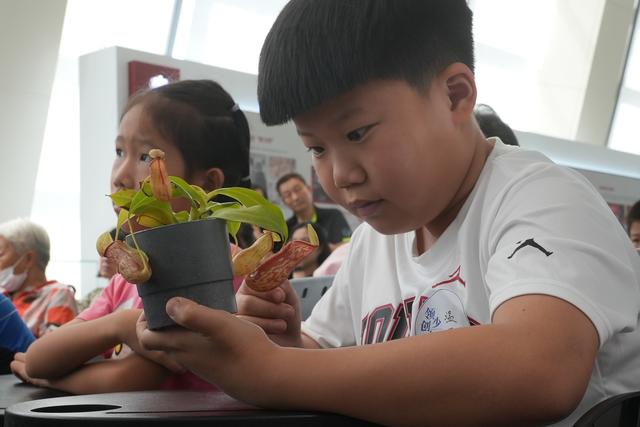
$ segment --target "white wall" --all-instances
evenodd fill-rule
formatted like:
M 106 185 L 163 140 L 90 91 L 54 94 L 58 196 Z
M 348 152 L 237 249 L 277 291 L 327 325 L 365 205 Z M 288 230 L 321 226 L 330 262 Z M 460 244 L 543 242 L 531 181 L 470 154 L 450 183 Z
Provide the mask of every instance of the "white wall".
M 640 199 L 640 156 L 613 150 L 600 146 L 580 143 L 529 133 L 515 131 L 522 147 L 539 151 L 543 153 L 556 163 L 571 167 L 582 173 L 599 191 L 608 202 L 629 205 Z
M 3 202 L 0 212 L 0 222 L 19 216 L 26 217 L 30 216 L 43 136 L 46 122 L 52 85 L 56 66 L 66 4 L 66 0 L 49 0 L 45 1 L 33 0 L 0 0 L 0 51 L 2 58 L 2 67 L 0 67 L 0 122 L 2 155 L 0 157 L 0 167 L 2 183 L 0 187 L 0 198 Z

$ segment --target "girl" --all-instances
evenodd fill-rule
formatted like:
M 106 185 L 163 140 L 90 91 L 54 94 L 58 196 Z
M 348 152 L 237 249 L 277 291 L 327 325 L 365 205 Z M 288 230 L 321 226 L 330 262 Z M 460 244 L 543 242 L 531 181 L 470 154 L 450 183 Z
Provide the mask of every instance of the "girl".
M 116 157 L 113 164 L 111 179 L 111 193 L 124 189 L 136 189 L 148 175 L 149 150 L 156 147 L 166 152 L 166 164 L 169 175 L 179 176 L 210 191 L 223 186 L 249 186 L 249 152 L 250 138 L 247 120 L 229 94 L 217 83 L 207 80 L 178 82 L 143 92 L 130 99 L 121 118 L 115 149 Z M 135 286 L 125 281 L 121 275 L 116 274 L 96 301 L 65 327 L 34 343 L 26 353 L 18 353 L 12 365 L 13 372 L 24 381 L 79 394 L 165 388 L 211 389 L 211 386 L 189 373 L 185 373 L 163 353 L 145 351 L 140 348 L 135 332 L 136 321 L 140 314 L 142 305 Z M 106 350 L 105 358 L 95 363 L 85 363 Z M 186 200 L 173 200 L 172 205 L 183 204 Z
M 298 264 L 292 274 L 292 278 L 311 277 L 314 272 L 324 261 L 331 253 L 326 236 L 326 233 L 323 228 L 317 224 L 313 226 L 318 237 L 319 243 L 318 247 Z M 290 239 L 293 240 L 300 240 L 310 242 L 307 226 L 311 223 L 306 222 L 294 226 Z

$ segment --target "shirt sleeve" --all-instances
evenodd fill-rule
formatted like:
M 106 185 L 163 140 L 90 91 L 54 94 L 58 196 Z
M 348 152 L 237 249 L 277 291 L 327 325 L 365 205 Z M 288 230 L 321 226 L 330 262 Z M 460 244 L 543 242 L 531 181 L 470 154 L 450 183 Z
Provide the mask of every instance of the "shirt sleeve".
M 115 274 L 111 279 L 100 295 L 93 300 L 90 306 L 81 312 L 77 317 L 82 320 L 88 321 L 102 317 L 113 312 L 115 308 L 115 299 L 116 289 L 118 286 L 119 282 L 124 280 L 120 274 Z
M 362 270 L 357 267 L 362 261 L 352 254 L 358 254 L 358 231 L 350 244 L 353 249 L 349 250 L 346 258 L 343 263 L 343 268 L 339 269 L 333 280 L 332 285 L 317 303 L 308 319 L 302 323 L 302 332 L 309 336 L 323 348 L 334 348 L 357 345 L 360 337 L 356 337 L 356 331 L 360 331 L 358 321 L 354 315 L 352 300 L 356 298 L 359 291 L 349 284 L 353 281 L 352 275 Z
M 490 292 L 489 300 L 491 313 L 510 298 L 530 294 L 545 294 L 565 300 L 580 309 L 590 320 L 598 332 L 601 346 L 614 334 L 631 330 L 635 327 L 640 309 L 640 288 L 638 284 L 639 261 L 622 227 L 593 187 L 578 177 L 569 178 L 558 174 L 573 173 L 550 168 L 529 173 L 526 178 L 502 197 L 495 215 L 488 215 L 492 219 L 486 251 L 488 261 L 485 279 Z M 516 191 L 520 185 L 527 185 L 527 191 Z
M 25 351 L 35 338 L 18 313 L 15 307 L 8 298 L 0 293 L 0 347 L 8 350 L 12 353 Z
M 63 285 L 61 285 L 54 290 L 45 315 L 45 320 L 43 324 L 44 330 L 40 330 L 40 336 L 74 319 L 77 313 L 77 307 L 74 293 L 70 288 Z

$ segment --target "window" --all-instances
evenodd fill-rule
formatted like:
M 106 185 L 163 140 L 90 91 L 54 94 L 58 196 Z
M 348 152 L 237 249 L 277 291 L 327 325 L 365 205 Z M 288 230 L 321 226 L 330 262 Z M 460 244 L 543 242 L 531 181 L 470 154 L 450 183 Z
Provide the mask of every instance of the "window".
M 638 136 L 638 121 L 640 117 L 640 31 L 638 31 L 638 21 L 636 21 L 635 27 L 623 80 L 609 139 L 608 148 L 640 155 L 640 140 Z
M 259 55 L 264 40 L 275 19 L 288 0 L 185 0 L 183 3 L 172 57 L 189 60 L 257 75 Z
M 79 179 L 80 171 L 78 57 L 90 52 L 115 45 L 161 54 L 165 52 L 174 5 L 174 0 L 113 0 L 107 1 L 68 0 L 60 45 L 58 63 L 52 91 L 35 188 L 31 218 L 48 230 L 52 244 L 51 249 L 51 261 L 47 270 L 48 277 L 73 285 L 82 293 L 79 284 L 90 290 L 93 284 L 80 284 L 80 205 L 79 201 L 80 187 Z
M 474 14 L 474 33 L 476 49 L 476 73 L 478 89 L 478 102 L 492 106 L 505 121 L 514 129 L 542 134 L 571 140 L 575 139 L 605 0 L 473 0 L 469 2 Z

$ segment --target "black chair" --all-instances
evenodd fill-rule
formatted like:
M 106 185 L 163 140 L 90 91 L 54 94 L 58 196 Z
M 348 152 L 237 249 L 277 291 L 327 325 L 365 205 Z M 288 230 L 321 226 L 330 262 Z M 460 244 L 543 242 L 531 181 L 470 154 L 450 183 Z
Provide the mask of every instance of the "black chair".
M 302 320 L 306 320 L 311 313 L 316 303 L 330 287 L 333 281 L 333 276 L 322 276 L 318 277 L 310 277 L 291 279 L 290 282 L 297 293 L 301 304 L 301 316 Z
M 637 391 L 613 396 L 597 404 L 585 413 L 574 425 L 574 427 L 640 427 L 640 391 Z

